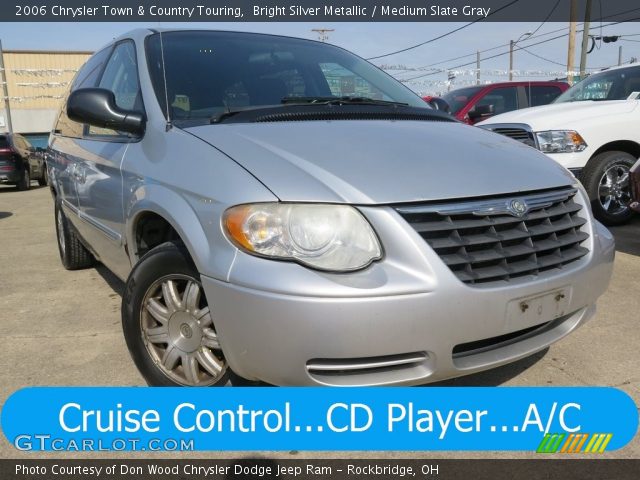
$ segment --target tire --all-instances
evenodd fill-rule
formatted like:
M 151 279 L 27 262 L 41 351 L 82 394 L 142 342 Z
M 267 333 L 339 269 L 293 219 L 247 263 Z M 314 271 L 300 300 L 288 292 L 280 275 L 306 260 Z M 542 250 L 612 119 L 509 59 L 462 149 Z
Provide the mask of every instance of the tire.
M 589 161 L 581 176 L 581 180 L 588 193 L 594 215 L 600 222 L 610 226 L 625 224 L 635 213 L 629 207 L 630 200 L 629 170 L 637 160 L 632 155 L 621 151 L 611 151 L 596 155 Z
M 155 247 L 141 258 L 132 271 L 127 281 L 122 303 L 122 325 L 126 343 L 132 358 L 139 371 L 150 386 L 221 386 L 227 383 L 230 370 L 221 349 L 202 287 L 199 274 L 186 249 L 181 243 L 168 242 Z
M 31 184 L 31 181 L 29 169 L 25 168 L 22 177 L 16 186 L 19 191 L 24 191 L 29 189 Z
M 60 201 L 56 201 L 55 206 L 55 219 L 57 243 L 61 261 L 65 269 L 70 270 L 76 270 L 91 267 L 94 263 L 94 257 L 84 246 L 80 241 L 77 235 L 70 226 L 68 221 L 60 205 Z
M 42 174 L 41 175 L 38 179 L 38 183 L 40 186 L 44 186 L 48 185 L 48 175 L 46 166 L 43 166 Z

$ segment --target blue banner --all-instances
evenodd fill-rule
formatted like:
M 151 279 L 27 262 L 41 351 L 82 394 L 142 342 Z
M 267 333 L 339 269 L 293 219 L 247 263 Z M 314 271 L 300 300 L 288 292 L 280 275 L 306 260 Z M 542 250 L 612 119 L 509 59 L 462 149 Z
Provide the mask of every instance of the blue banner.
M 547 453 L 600 453 L 621 448 L 633 438 L 638 428 L 638 410 L 632 399 L 621 390 L 602 387 L 469 387 L 379 388 L 271 388 L 257 387 L 194 389 L 178 388 L 36 387 L 19 390 L 7 400 L 2 410 L 2 428 L 5 436 L 18 450 L 79 451 L 292 450 L 517 450 Z

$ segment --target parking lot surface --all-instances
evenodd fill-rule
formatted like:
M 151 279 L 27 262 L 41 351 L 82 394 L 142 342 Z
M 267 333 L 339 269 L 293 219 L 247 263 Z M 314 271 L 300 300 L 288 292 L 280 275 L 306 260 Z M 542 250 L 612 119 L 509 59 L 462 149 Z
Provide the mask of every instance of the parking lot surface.
M 145 384 L 129 357 L 120 326 L 120 308 L 123 283 L 103 267 L 73 272 L 64 270 L 60 263 L 56 244 L 52 200 L 47 188 L 36 188 L 35 184 L 31 191 L 19 192 L 12 187 L 0 186 L 0 362 L 0 400 L 2 404 L 13 391 L 26 386 L 49 385 L 82 385 L 137 386 Z M 613 278 L 609 290 L 600 300 L 596 317 L 582 328 L 545 351 L 519 362 L 487 372 L 446 382 L 443 385 L 591 386 L 596 385 L 619 387 L 640 403 L 640 217 L 630 224 L 612 229 L 617 241 L 617 254 Z M 382 455 L 395 458 L 428 458 L 461 457 L 474 458 L 535 456 L 528 453 L 489 453 L 369 452 L 262 452 L 270 457 L 293 458 L 333 457 L 342 458 L 370 458 Z M 620 451 L 604 453 L 605 458 L 640 458 L 640 440 L 637 435 L 632 443 Z M 0 458 L 34 458 L 33 454 L 18 452 L 2 437 L 0 448 Z M 189 456 L 239 458 L 248 455 L 231 452 L 209 452 Z M 109 458 L 128 455 L 102 454 L 77 454 L 72 456 Z M 57 453 L 50 456 L 68 458 L 73 455 Z M 164 454 L 172 459 L 179 455 Z

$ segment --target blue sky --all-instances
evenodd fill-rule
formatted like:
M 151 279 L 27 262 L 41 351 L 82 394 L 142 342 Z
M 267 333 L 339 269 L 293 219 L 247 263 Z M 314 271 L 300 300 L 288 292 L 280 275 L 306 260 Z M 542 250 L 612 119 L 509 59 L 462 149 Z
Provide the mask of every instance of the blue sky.
M 319 24 L 278 22 L 263 23 L 78 23 L 0 23 L 0 38 L 5 49 L 95 50 L 115 37 L 133 28 L 158 27 L 182 27 L 249 31 L 280 34 L 306 38 L 317 38 L 312 28 L 331 28 L 336 31 L 330 33 L 329 42 L 348 49 L 365 58 L 401 49 L 425 41 L 464 25 L 459 23 L 376 23 L 372 22 Z M 374 63 L 415 68 L 445 61 L 434 67 L 445 69 L 469 62 L 475 62 L 475 51 L 504 46 L 482 55 L 487 56 L 507 52 L 509 40 L 516 39 L 526 32 L 533 32 L 540 27 L 534 39 L 520 41 L 523 47 L 568 32 L 568 23 L 549 23 L 542 26 L 538 23 L 486 23 L 480 22 L 448 37 L 403 53 L 374 61 Z M 532 73 L 522 79 L 549 79 L 566 70 L 567 36 L 528 48 L 531 54 L 521 50 L 515 53 L 514 68 Z M 617 64 L 619 46 L 623 46 L 623 62 L 633 57 L 640 57 L 640 23 L 625 23 L 602 28 L 602 35 L 635 35 L 613 43 L 599 45 L 588 57 L 588 67 L 605 67 Z M 508 54 L 497 58 L 481 61 L 482 79 L 494 81 L 507 80 L 501 74 L 508 69 Z M 411 82 L 410 86 L 421 93 L 433 93 L 446 89 L 447 73 L 436 73 Z M 467 71 L 476 65 L 456 69 L 458 76 L 453 82 L 454 88 L 474 81 L 475 76 Z M 426 72 L 401 72 L 394 70 L 389 72 L 400 78 L 410 78 Z M 599 23 L 592 23 L 591 34 L 600 35 Z M 577 39 L 577 56 L 581 40 L 580 34 Z M 461 59 L 446 61 L 464 55 L 472 55 Z

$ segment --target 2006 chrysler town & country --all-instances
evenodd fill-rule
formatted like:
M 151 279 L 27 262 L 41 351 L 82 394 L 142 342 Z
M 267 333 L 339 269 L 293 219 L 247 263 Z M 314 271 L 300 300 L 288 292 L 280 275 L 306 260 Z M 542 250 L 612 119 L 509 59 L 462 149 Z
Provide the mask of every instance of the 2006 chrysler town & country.
M 418 384 L 471 373 L 517 360 L 547 347 L 590 319 L 610 277 L 615 247 L 610 233 L 592 218 L 586 194 L 569 172 L 541 153 L 509 138 L 462 124 L 426 106 L 419 97 L 375 67 L 343 49 L 318 42 L 275 36 L 232 32 L 139 30 L 120 38 L 93 55 L 77 75 L 50 139 L 48 156 L 61 261 L 68 270 L 87 266 L 96 258 L 127 283 L 121 308 L 125 338 L 135 363 L 150 385 L 223 385 L 231 371 L 245 378 L 281 385 L 361 385 Z

